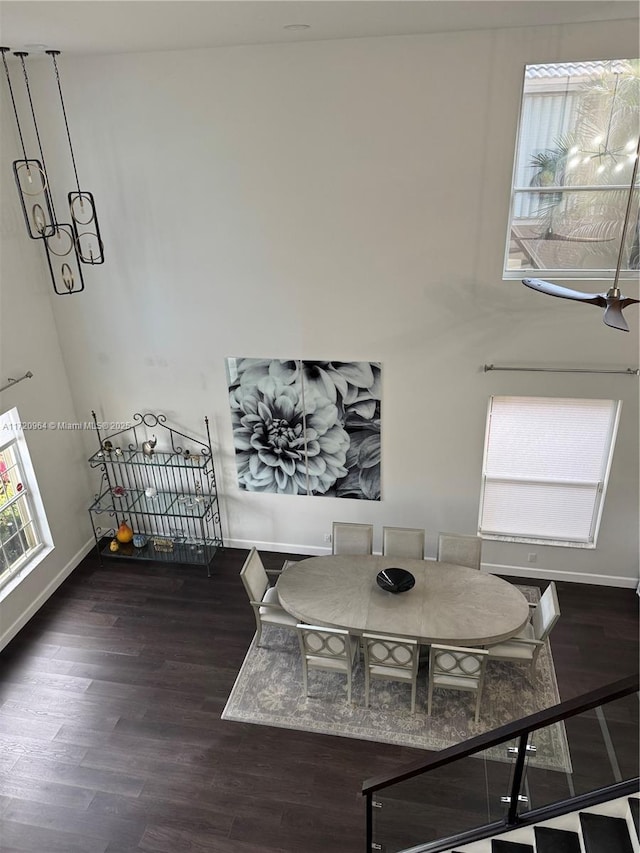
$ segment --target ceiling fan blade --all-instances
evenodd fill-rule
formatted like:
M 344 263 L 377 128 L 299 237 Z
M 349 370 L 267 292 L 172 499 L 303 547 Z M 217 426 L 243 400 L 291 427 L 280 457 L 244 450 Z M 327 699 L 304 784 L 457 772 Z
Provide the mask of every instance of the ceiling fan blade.
M 567 288 L 539 279 L 523 279 L 522 283 L 526 286 L 543 293 L 557 297 L 598 305 L 604 308 L 607 304 L 604 294 L 596 294 L 578 291 Z
M 621 308 L 624 308 L 631 304 L 636 304 L 640 303 L 640 300 L 626 297 L 622 296 L 624 297 L 621 297 L 620 302 Z
M 603 321 L 606 325 L 619 330 L 629 332 L 629 327 L 622 313 L 622 302 L 619 298 L 612 301 L 608 304 L 603 317 Z

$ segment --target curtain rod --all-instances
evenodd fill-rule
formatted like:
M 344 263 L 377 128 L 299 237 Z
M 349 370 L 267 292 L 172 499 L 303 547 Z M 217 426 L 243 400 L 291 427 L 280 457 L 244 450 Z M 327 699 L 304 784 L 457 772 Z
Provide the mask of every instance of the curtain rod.
M 483 367 L 484 372 L 495 371 L 511 371 L 534 372 L 571 373 L 608 374 L 636 375 L 640 375 L 640 369 L 628 368 L 624 370 L 589 369 L 571 368 L 558 368 L 552 367 L 548 368 L 528 367 L 517 367 L 499 366 L 491 364 L 485 364 Z
M 0 392 L 1 392 L 24 380 L 25 379 L 34 377 L 32 371 L 27 371 L 23 376 L 17 379 L 9 378 L 8 379 L 6 384 L 0 388 Z

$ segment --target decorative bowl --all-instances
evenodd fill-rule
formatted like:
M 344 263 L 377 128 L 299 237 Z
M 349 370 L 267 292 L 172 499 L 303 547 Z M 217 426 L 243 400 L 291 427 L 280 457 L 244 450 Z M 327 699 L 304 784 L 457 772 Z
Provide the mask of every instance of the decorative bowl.
M 147 544 L 148 540 L 146 536 L 141 534 L 135 534 L 133 537 L 133 545 L 137 548 L 143 548 Z
M 407 570 L 400 568 L 392 567 L 382 570 L 377 574 L 376 579 L 378 586 L 384 590 L 396 594 L 410 590 L 415 584 L 415 577 Z

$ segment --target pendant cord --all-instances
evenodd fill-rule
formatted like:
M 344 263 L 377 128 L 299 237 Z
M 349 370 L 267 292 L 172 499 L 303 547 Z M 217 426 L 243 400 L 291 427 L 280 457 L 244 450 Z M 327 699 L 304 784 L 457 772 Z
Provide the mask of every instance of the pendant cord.
M 45 52 L 52 57 L 60 98 L 62 110 L 70 151 L 73 168 L 75 176 L 78 195 L 81 196 L 81 193 L 78 174 L 76 164 L 65 107 L 56 57 L 61 51 L 49 50 Z
M 19 119 L 14 95 L 5 54 L 11 48 L 4 47 L 0 47 L 0 51 L 2 52 L 2 58 L 4 66 L 9 90 L 14 112 L 18 132 L 23 153 L 24 160 L 27 161 L 27 157 L 25 145 Z
M 624 248 L 630 217 L 633 197 L 638 169 L 638 165 L 640 158 L 640 135 L 636 149 L 635 160 L 630 183 L 630 187 L 622 232 L 619 252 L 616 267 L 616 271 L 613 286 L 613 291 L 617 290 L 620 275 L 624 252 Z
M 22 65 L 26 88 L 34 124 L 35 133 L 39 148 L 43 170 L 48 181 L 48 173 L 45 162 L 44 154 L 41 142 L 32 98 L 28 78 L 24 57 L 29 55 L 23 51 L 17 51 L 13 54 L 19 57 Z M 52 196 L 51 197 L 51 210 L 53 223 L 56 233 L 58 229 L 58 224 Z

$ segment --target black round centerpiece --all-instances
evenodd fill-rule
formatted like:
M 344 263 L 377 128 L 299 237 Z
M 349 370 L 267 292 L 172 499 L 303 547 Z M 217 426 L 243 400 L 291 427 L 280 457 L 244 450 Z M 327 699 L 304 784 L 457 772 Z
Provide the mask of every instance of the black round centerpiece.
M 376 579 L 378 586 L 384 590 L 396 594 L 410 590 L 415 584 L 415 579 L 412 573 L 405 569 L 393 567 L 384 569 L 377 574 Z

